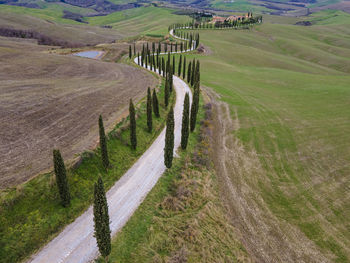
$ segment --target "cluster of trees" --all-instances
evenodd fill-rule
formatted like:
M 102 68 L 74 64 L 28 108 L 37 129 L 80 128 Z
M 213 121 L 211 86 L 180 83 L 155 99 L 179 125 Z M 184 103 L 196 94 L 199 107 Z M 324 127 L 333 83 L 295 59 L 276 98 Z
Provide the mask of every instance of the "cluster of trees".
M 193 49 L 198 47 L 199 41 L 199 34 L 186 33 L 188 34 L 182 34 L 180 38 L 187 39 L 187 41 L 181 42 L 169 43 L 165 42 L 163 43 L 159 41 L 157 45 L 155 42 L 152 42 L 151 49 L 149 43 L 143 44 L 141 52 L 136 52 L 136 48 L 135 44 L 129 46 L 129 56 L 130 60 L 133 56 L 141 57 L 140 58 L 137 63 L 141 66 L 146 66 L 151 64 L 158 66 L 160 62 L 160 57 L 161 53 L 165 53 L 171 52 L 169 53 L 177 52 L 175 53 L 181 52 L 181 53 L 186 51 L 189 49 Z M 192 43 L 192 46 L 189 44 Z
M 240 17 L 239 16 L 237 20 L 226 20 L 223 22 L 218 21 L 214 23 L 211 23 L 209 19 L 201 20 L 194 20 L 190 22 L 183 24 L 179 24 L 181 23 L 174 24 L 169 27 L 169 30 L 173 28 L 174 32 L 179 31 L 179 29 L 205 29 L 226 28 L 238 28 L 244 26 L 252 25 L 258 23 L 262 23 L 262 16 L 254 16 L 253 18 L 253 13 L 249 12 L 247 17 Z M 183 38 L 186 34 L 185 32 L 181 31 L 175 35 Z
M 0 36 L 22 38 L 35 39 L 37 40 L 39 45 L 60 46 L 64 48 L 75 48 L 84 46 L 83 44 L 70 42 L 58 39 L 54 39 L 52 38 L 32 30 L 23 30 L 7 28 L 0 28 Z

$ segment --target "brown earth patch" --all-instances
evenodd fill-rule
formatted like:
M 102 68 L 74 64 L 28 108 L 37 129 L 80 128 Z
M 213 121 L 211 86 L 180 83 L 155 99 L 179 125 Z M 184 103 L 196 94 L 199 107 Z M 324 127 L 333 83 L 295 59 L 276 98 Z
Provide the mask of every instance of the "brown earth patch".
M 52 167 L 52 148 L 59 148 L 66 160 L 72 159 L 77 154 L 85 150 L 95 147 L 98 141 L 98 130 L 97 123 L 99 114 L 103 115 L 105 126 L 108 131 L 121 117 L 127 114 L 128 102 L 130 98 L 138 100 L 144 96 L 148 86 L 155 86 L 158 81 L 150 74 L 127 65 L 121 64 L 109 63 L 71 56 L 64 56 L 42 52 L 44 49 L 29 41 L 16 41 L 0 38 L 0 76 L 1 82 L 0 95 L 0 189 L 19 184 Z

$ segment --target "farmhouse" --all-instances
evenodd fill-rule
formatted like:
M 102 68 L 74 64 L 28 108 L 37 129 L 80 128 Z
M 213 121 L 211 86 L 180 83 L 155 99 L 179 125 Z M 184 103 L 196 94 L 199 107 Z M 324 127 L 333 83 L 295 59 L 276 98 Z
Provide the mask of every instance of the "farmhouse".
M 225 17 L 215 16 L 213 16 L 213 18 L 211 22 L 214 23 L 219 22 L 224 23 L 226 19 Z

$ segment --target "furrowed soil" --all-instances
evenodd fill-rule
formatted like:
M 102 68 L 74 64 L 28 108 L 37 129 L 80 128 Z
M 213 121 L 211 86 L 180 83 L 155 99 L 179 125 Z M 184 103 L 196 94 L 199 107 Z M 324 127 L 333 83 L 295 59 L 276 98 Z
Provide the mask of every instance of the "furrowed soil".
M 98 141 L 98 129 L 97 122 L 99 114 L 103 115 L 106 129 L 108 130 L 127 113 L 129 99 L 138 100 L 144 96 L 148 86 L 154 87 L 158 82 L 152 75 L 128 65 L 109 63 L 71 56 L 65 56 L 49 54 L 46 46 L 37 46 L 34 41 L 0 38 L 0 77 L 1 81 L 0 92 L 0 169 L 2 173 L 0 180 L 0 188 L 5 188 L 19 184 L 52 167 L 52 148 L 59 148 L 65 160 L 72 159 L 77 154 L 85 150 L 95 147 Z

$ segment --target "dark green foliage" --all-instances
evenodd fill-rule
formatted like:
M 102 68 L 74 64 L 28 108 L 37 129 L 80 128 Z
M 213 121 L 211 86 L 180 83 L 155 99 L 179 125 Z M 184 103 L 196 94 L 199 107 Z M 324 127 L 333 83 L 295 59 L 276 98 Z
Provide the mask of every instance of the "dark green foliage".
M 70 204 L 70 195 L 68 183 L 67 179 L 66 170 L 63 159 L 60 153 L 60 151 L 55 149 L 53 152 L 54 171 L 56 176 L 56 181 L 61 199 L 62 204 L 65 208 L 66 207 Z
M 178 76 L 181 76 L 182 62 L 182 55 L 180 55 L 178 67 Z
M 173 56 L 173 59 L 172 70 L 171 74 L 173 74 L 171 75 L 175 74 L 176 65 L 175 60 L 175 56 Z
M 166 128 L 165 147 L 164 150 L 164 163 L 167 168 L 171 168 L 172 164 L 174 147 L 174 115 L 173 108 L 171 108 L 169 112 L 167 117 Z
M 101 114 L 99 117 L 99 131 L 100 141 L 101 155 L 102 163 L 105 169 L 107 169 L 110 165 L 108 155 L 107 145 L 105 132 L 103 122 Z
M 136 54 L 136 46 L 134 42 L 133 48 L 134 52 L 134 57 Z
M 181 148 L 185 150 L 187 146 L 189 134 L 189 95 L 190 94 L 186 93 L 184 100 L 183 112 L 182 121 L 181 141 Z
M 174 70 L 172 66 L 170 66 L 168 76 L 168 82 L 169 92 L 171 93 L 173 89 L 173 74 Z
M 105 258 L 106 262 L 108 261 L 108 256 L 111 251 L 111 233 L 109 223 L 108 205 L 102 179 L 100 176 L 94 186 L 94 201 L 93 205 L 94 223 L 94 235 L 96 239 L 100 254 Z
M 191 109 L 190 124 L 190 128 L 191 132 L 193 132 L 195 128 L 196 124 L 196 120 L 199 107 L 199 106 L 200 86 L 199 81 L 195 84 L 194 91 L 193 99 Z
M 152 132 L 152 98 L 150 89 L 148 86 L 147 95 L 147 122 L 148 132 Z
M 191 75 L 190 82 L 191 86 L 193 86 L 195 81 L 194 81 L 196 77 L 196 73 L 195 68 L 196 70 L 196 64 L 195 59 L 193 59 L 192 66 Z
M 190 83 L 191 79 L 191 72 L 192 66 L 191 68 L 191 63 L 190 61 L 188 65 L 187 76 L 187 82 Z
M 165 84 L 164 100 L 165 107 L 167 107 L 169 103 L 170 92 L 169 83 L 168 79 L 166 79 Z
M 157 96 L 155 89 L 154 88 L 152 97 L 153 105 L 153 111 L 156 117 L 158 118 L 160 117 L 159 108 L 159 104 Z
M 130 60 L 132 56 L 132 52 L 131 45 L 129 45 L 129 56 Z
M 183 78 L 185 81 L 186 73 L 186 57 L 184 56 L 183 70 L 182 75 L 183 73 Z
M 132 149 L 136 149 L 137 144 L 136 127 L 136 122 L 135 109 L 131 98 L 130 100 L 129 109 L 130 127 L 130 141 Z
M 197 61 L 196 68 L 195 73 L 196 71 L 194 82 L 195 83 L 200 81 L 200 63 L 198 59 Z

